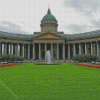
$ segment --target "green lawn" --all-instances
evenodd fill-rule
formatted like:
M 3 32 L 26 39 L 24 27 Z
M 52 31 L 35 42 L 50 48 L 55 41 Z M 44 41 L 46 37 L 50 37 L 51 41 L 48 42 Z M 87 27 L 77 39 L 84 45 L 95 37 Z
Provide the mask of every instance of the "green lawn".
M 0 86 L 0 100 L 100 100 L 100 68 L 96 68 L 86 67 L 78 65 L 74 65 L 69 63 L 63 63 L 60 65 L 34 65 L 34 63 L 27 63 L 27 64 L 11 66 L 3 67 L 0 68 L 0 81 L 1 79 Z M 18 96 L 18 99 L 16 99 L 15 95 Z M 11 90 L 11 91 L 8 89 L 9 87 Z

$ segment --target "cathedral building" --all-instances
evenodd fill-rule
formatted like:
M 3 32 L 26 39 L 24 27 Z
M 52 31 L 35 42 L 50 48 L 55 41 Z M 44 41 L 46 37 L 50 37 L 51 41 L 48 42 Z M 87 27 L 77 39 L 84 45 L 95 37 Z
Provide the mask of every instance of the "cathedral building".
M 50 9 L 48 9 L 47 14 L 42 18 L 40 26 L 41 28 L 41 32 L 34 32 L 34 34 L 17 34 L 5 32 L 0 31 L 0 56 L 5 55 L 13 55 L 22 56 L 26 59 L 31 59 L 31 58 L 35 59 L 39 59 L 41 58 L 45 59 L 46 51 L 49 50 L 50 50 L 51 55 L 51 59 L 72 59 L 73 57 L 74 56 L 80 54 L 93 54 L 99 56 L 100 56 L 100 30 L 99 30 L 88 32 L 83 33 L 79 34 L 71 34 L 73 35 L 64 34 L 64 32 L 58 32 L 58 22 L 54 16 L 51 13 Z

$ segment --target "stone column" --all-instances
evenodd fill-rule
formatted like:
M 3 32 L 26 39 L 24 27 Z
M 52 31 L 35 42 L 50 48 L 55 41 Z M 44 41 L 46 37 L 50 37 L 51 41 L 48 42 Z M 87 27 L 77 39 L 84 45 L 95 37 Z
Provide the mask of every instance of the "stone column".
M 16 46 L 17 50 L 16 48 L 17 52 L 17 56 L 19 56 L 19 44 L 18 42 Z
M 39 60 L 41 57 L 41 43 L 39 43 Z
M 3 51 L 5 51 L 4 44 L 3 42 L 2 47 L 2 54 L 3 56 L 5 52 Z
M 85 42 L 85 56 L 87 53 L 87 44 Z
M 81 43 L 79 43 L 79 55 L 81 55 Z
M 46 55 L 47 47 L 47 43 L 45 43 L 45 58 L 46 60 Z
M 30 59 L 30 44 L 28 44 L 28 59 Z
M 97 56 L 99 56 L 99 45 L 97 40 L 96 44 L 97 42 Z
M 53 59 L 53 43 L 51 43 L 51 59 Z
M 33 43 L 33 59 L 35 59 L 35 43 Z
M 68 59 L 70 59 L 70 44 L 68 44 Z
M 91 56 L 93 53 L 93 45 L 91 41 Z
M 18 51 L 20 57 L 20 43 L 18 46 Z
M 59 59 L 59 44 L 57 42 L 57 59 Z
M 76 51 L 75 42 L 73 45 L 73 56 L 77 55 L 76 54 Z
M 24 59 L 24 43 L 22 46 L 22 55 Z
M 63 42 L 63 59 L 65 59 L 65 44 Z
M 7 55 L 7 43 L 5 43 L 5 49 L 4 52 L 5 50 L 5 55 Z
M 13 43 L 11 43 L 10 49 L 10 51 L 11 49 L 10 54 L 13 55 Z
M 10 54 L 10 49 L 11 51 L 10 47 L 10 43 L 9 46 L 9 56 Z

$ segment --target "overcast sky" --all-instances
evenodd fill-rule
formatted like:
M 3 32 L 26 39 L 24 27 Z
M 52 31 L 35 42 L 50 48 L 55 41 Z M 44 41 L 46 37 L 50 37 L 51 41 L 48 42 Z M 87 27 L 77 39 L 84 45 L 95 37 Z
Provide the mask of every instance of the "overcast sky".
M 23 34 L 32 34 L 35 32 L 40 32 L 40 24 L 42 19 L 47 13 L 48 8 L 48 4 L 52 14 L 54 15 L 58 22 L 58 31 L 63 31 L 65 35 L 66 34 L 74 34 L 87 32 L 91 31 L 98 30 L 100 29 L 100 0 L 0 0 L 0 31 Z

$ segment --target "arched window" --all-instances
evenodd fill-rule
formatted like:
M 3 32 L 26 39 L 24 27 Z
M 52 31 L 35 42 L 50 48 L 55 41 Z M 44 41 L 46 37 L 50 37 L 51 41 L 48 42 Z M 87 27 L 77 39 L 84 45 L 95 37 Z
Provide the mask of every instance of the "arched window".
M 50 31 L 50 27 L 48 27 L 48 31 Z

